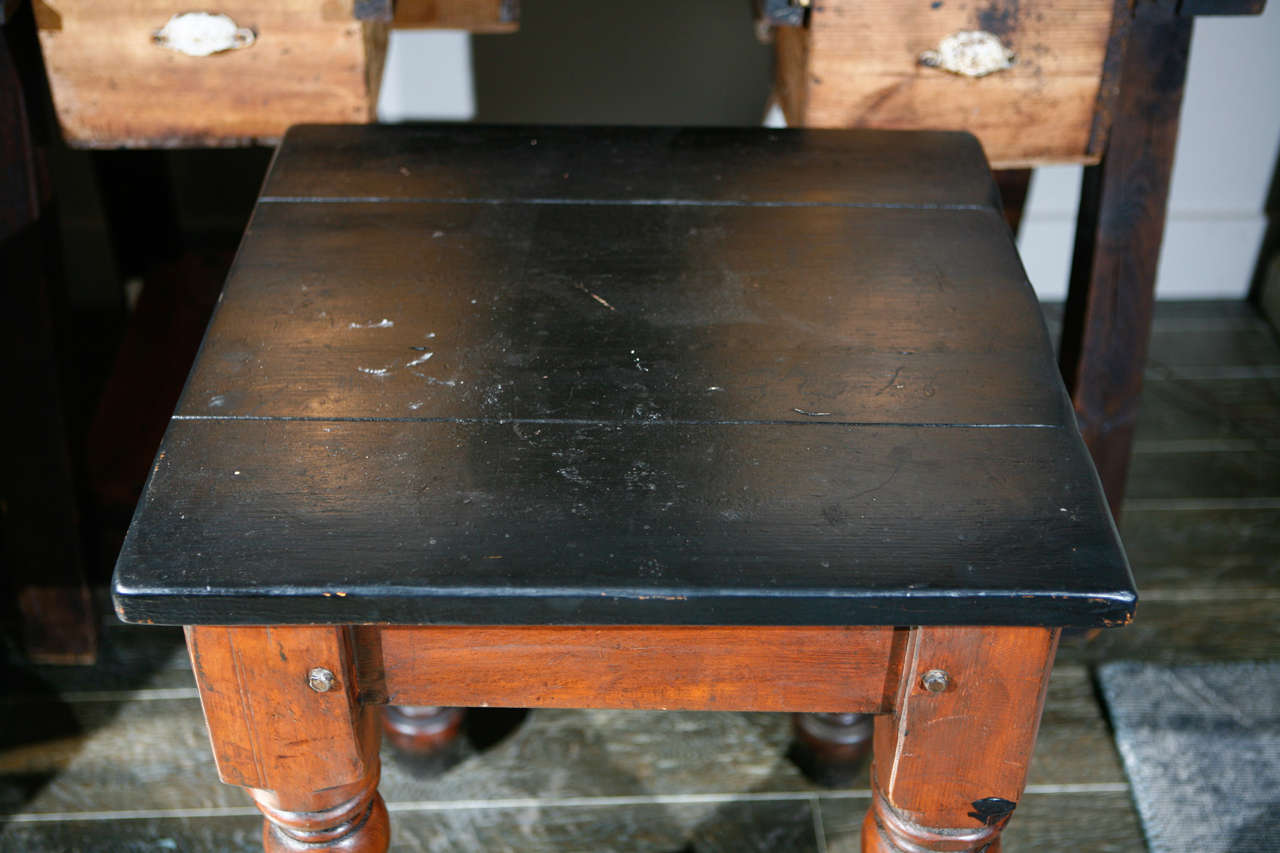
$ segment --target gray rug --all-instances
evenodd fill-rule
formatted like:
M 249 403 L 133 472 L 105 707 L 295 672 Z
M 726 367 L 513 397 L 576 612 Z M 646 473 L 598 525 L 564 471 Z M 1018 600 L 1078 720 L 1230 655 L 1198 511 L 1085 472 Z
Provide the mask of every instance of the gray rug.
M 1244 663 L 1186 666 L 1165 666 L 1122 662 L 1102 666 L 1099 677 L 1151 853 L 1275 853 L 1280 850 L 1280 663 Z

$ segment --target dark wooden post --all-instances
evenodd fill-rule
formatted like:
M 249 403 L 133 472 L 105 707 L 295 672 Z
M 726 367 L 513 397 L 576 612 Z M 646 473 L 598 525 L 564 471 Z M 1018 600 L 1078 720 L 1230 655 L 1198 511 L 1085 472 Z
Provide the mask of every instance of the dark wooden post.
M 1113 513 L 1120 513 L 1148 346 L 1156 279 L 1193 19 L 1179 16 L 1171 4 L 1144 3 L 1137 7 L 1128 37 L 1108 144 L 1101 163 L 1085 171 L 1060 352 L 1060 366 L 1072 398 L 1082 432 L 1098 470 Z
M 0 17 L 0 206 L 0 366 L 5 392 L 6 412 L 0 423 L 0 560 L 21 612 L 24 650 L 33 661 L 49 663 L 91 663 L 96 654 L 96 623 L 83 573 L 76 487 L 59 382 L 59 351 L 50 302 L 58 275 L 57 234 L 45 157 L 48 97 L 29 4 L 15 11 L 9 3 Z

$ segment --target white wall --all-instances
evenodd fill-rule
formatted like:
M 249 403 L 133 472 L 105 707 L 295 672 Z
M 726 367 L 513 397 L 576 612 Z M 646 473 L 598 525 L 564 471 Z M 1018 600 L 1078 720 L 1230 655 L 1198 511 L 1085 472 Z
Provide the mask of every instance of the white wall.
M 393 30 L 390 35 L 386 62 L 378 106 L 378 119 L 383 122 L 397 122 L 411 120 L 470 120 L 476 112 L 472 81 L 470 36 L 466 32 L 443 30 Z
M 1157 295 L 1162 298 L 1242 298 L 1247 292 L 1266 222 L 1262 210 L 1280 147 L 1280 2 L 1271 1 L 1261 17 L 1200 18 L 1196 21 L 1170 197 L 1169 212 L 1157 279 Z M 1036 171 L 1024 215 L 1019 245 L 1031 279 L 1042 299 L 1061 299 L 1065 296 L 1080 180 L 1080 168 L 1054 167 Z

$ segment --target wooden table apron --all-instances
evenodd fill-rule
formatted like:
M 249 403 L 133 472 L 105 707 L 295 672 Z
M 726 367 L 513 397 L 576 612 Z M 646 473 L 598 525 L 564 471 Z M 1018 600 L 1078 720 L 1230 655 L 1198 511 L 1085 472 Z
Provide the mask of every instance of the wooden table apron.
M 269 849 L 293 849 L 270 833 L 283 826 L 310 843 L 342 837 L 380 813 L 376 709 L 379 704 L 587 708 L 858 712 L 875 714 L 874 804 L 864 828 L 864 851 L 897 850 L 906 841 L 928 850 L 992 850 L 1023 789 L 1060 630 L 1040 627 L 1001 627 L 573 626 L 420 627 L 400 626 L 191 626 L 185 630 L 222 781 L 247 788 L 266 814 Z M 334 675 L 332 686 L 320 693 L 308 681 L 317 667 Z M 945 686 L 935 693 L 924 674 L 944 672 Z M 381 830 L 356 849 L 379 850 Z

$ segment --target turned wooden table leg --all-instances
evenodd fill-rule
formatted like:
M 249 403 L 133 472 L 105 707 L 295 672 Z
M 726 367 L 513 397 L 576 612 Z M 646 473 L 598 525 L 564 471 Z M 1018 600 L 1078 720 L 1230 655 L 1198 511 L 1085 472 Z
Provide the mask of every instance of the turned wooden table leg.
M 437 753 L 446 748 L 456 739 L 460 732 L 465 713 L 461 708 L 434 706 L 386 706 L 384 710 L 383 731 L 388 741 L 397 751 L 409 756 L 425 756 Z
M 862 828 L 862 853 L 917 853 L 921 851 L 977 851 L 999 853 L 1001 831 L 1014 812 L 1024 786 L 1058 638 L 1057 629 L 940 627 L 913 629 L 905 654 L 903 676 L 894 713 L 876 718 L 872 780 L 875 799 Z
M 842 787 L 854 784 L 864 778 L 865 762 L 871 750 L 874 720 L 873 715 L 858 713 L 798 713 L 792 715 L 793 741 L 788 755 L 807 778 L 826 787 Z
M 220 777 L 224 782 L 245 787 L 265 816 L 263 840 L 267 853 L 341 851 L 345 853 L 384 853 L 389 843 L 389 818 L 378 791 L 379 714 L 358 702 L 348 630 L 341 627 L 188 627 L 187 638 Z

